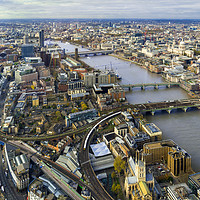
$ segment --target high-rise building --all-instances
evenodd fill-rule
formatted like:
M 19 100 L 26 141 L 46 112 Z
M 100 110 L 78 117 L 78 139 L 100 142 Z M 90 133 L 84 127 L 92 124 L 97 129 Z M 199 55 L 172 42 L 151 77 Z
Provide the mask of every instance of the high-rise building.
M 44 47 L 44 30 L 41 30 L 39 33 L 39 43 L 40 47 Z
M 22 45 L 21 48 L 21 52 L 22 58 L 27 57 L 34 57 L 34 47 L 35 46 L 31 45 L 25 44 L 27 45 Z
M 78 48 L 75 48 L 75 59 L 77 62 L 78 58 Z
M 28 44 L 28 39 L 27 35 L 24 35 L 23 40 L 23 44 Z

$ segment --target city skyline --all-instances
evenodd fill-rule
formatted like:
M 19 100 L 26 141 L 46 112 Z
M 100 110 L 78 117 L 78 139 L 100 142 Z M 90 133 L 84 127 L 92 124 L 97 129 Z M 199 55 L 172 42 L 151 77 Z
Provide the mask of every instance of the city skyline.
M 63 0 L 59 0 L 55 1 L 51 0 L 48 1 L 44 0 L 25 0 L 27 1 L 19 0 L 2 0 L 0 3 L 0 19 L 20 19 L 43 18 L 92 18 L 98 18 L 102 19 L 107 18 L 122 18 L 161 19 L 200 19 L 200 14 L 198 10 L 200 6 L 200 2 L 196 0 L 188 1 L 189 0 L 180 1 L 176 1 L 168 0 L 170 1 L 158 0 L 153 1 L 141 0 L 127 0 L 125 4 L 122 0 L 110 1 L 109 2 L 104 0 L 102 1 L 97 0 L 91 1 L 87 0 L 77 1 L 71 0 L 67 2 Z

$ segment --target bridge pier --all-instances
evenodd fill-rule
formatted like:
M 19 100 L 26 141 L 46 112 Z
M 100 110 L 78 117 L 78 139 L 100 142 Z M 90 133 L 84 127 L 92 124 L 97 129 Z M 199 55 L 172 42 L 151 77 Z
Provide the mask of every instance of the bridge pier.
M 166 84 L 166 88 L 171 88 L 171 85 L 169 83 L 167 86 Z
M 154 89 L 159 89 L 159 87 L 160 86 L 156 85 L 155 84 Z
M 172 110 L 169 109 L 165 111 L 169 112 L 167 113 L 170 114 Z
M 183 108 L 181 109 L 185 112 L 187 112 L 187 109 L 189 108 Z
M 141 90 L 145 90 L 145 86 L 143 86 L 145 85 L 141 86 Z

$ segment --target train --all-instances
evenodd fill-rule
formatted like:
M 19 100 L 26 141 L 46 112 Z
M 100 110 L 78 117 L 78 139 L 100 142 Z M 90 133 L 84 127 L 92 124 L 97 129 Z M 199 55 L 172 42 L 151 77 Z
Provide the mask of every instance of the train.
M 86 138 L 84 143 L 83 150 L 86 150 L 88 141 L 92 133 L 95 129 L 96 128 L 100 125 L 98 124 L 100 124 L 104 121 L 117 115 L 121 114 L 121 111 L 114 113 L 108 116 L 101 120 L 91 129 Z

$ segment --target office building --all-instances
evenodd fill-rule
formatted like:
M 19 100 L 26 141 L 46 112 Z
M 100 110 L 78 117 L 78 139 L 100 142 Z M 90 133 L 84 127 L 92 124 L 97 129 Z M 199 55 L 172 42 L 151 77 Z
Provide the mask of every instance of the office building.
M 200 187 L 200 172 L 194 174 L 190 175 L 189 174 L 188 180 L 188 184 L 189 186 L 196 195 L 198 194 L 200 196 L 198 193 L 199 193 Z
M 147 143 L 143 145 L 143 159 L 145 160 L 147 164 L 151 164 L 163 162 L 167 164 L 168 169 L 176 176 L 191 172 L 191 156 L 183 149 L 177 145 L 174 141 L 170 140 L 166 140 L 164 141 Z
M 83 75 L 83 79 L 86 87 L 93 87 L 94 84 L 105 84 L 116 83 L 117 79 L 115 73 L 113 72 L 95 72 L 91 73 L 86 73 Z
M 9 144 L 5 144 L 5 155 L 9 171 L 11 175 L 13 183 L 17 188 L 18 190 L 22 190 L 28 187 L 29 183 L 29 166 L 30 162 L 26 155 L 22 154 L 20 154 L 20 149 L 19 149 L 16 147 Z
M 35 93 L 32 97 L 32 106 L 35 107 L 39 106 L 39 98 Z
M 192 199 L 194 198 L 190 198 L 190 194 L 192 193 L 191 189 L 185 184 L 187 183 L 180 183 L 182 184 L 178 184 L 171 186 L 167 187 L 167 195 L 168 199 L 175 200 L 181 200 Z
M 41 30 L 39 33 L 39 45 L 40 47 L 44 47 L 44 30 Z
M 160 140 L 162 140 L 162 131 L 153 123 L 147 123 L 142 125 L 142 130 L 150 136 L 152 142 Z
M 78 48 L 75 48 L 75 60 L 78 60 Z
M 25 44 L 21 46 L 21 54 L 22 58 L 29 57 L 34 57 L 34 46 L 32 45 Z
M 26 35 L 24 35 L 23 40 L 23 44 L 28 44 L 28 36 Z
M 69 114 L 68 117 L 67 116 L 65 120 L 66 122 L 67 125 L 69 123 L 66 121 L 70 120 L 71 123 L 84 120 L 91 119 L 97 117 L 98 113 L 96 109 L 89 109 L 87 110 L 78 112 Z
M 31 66 L 27 64 L 28 65 L 25 65 L 18 67 L 17 71 L 15 71 L 15 82 L 18 83 L 23 83 L 21 82 L 27 83 L 29 82 L 38 80 L 38 72 L 36 72 L 36 69 Z

